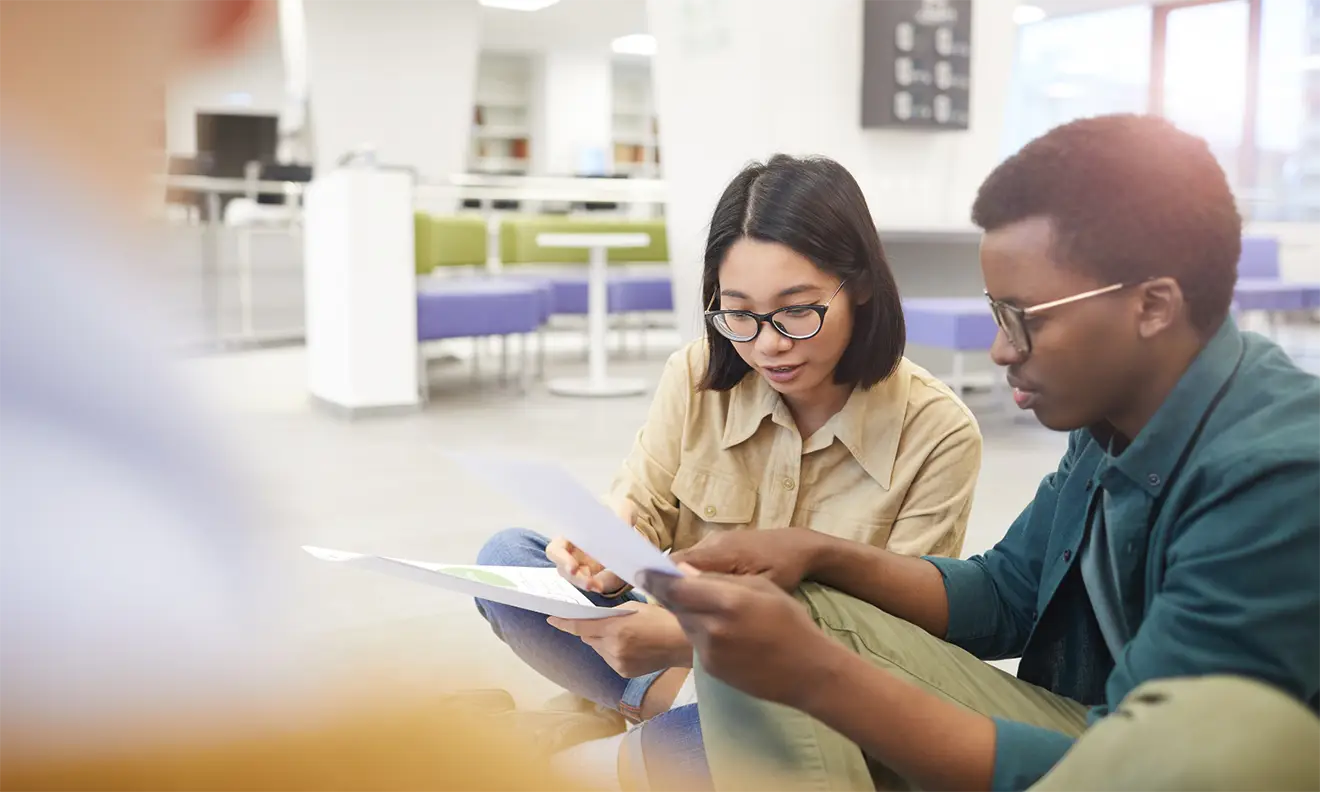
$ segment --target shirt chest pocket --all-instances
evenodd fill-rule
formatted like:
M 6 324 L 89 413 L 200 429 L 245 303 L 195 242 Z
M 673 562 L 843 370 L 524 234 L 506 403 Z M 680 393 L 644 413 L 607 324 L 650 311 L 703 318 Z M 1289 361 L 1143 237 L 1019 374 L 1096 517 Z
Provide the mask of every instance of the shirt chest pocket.
M 869 514 L 866 509 L 857 508 L 849 510 L 824 510 L 809 508 L 803 510 L 802 517 L 796 525 L 825 534 L 882 548 L 886 547 L 894 521 L 892 517 L 884 514 Z
M 671 488 L 680 505 L 679 523 L 675 539 L 675 550 L 693 545 L 712 530 L 726 530 L 749 526 L 753 523 L 757 504 L 757 493 L 755 488 L 741 481 L 736 476 L 691 466 L 680 466 Z

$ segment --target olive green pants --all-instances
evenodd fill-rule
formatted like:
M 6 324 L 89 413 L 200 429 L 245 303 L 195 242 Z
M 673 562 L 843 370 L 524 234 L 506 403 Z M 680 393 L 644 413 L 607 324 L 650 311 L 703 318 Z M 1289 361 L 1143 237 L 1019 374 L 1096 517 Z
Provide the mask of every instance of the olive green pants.
M 902 620 L 861 601 L 814 584 L 806 584 L 798 594 L 823 630 L 871 663 L 942 698 L 982 714 L 1020 721 L 1080 737 L 1072 750 L 1034 788 L 1045 790 L 1181 790 L 1320 789 L 1320 719 L 1294 700 L 1259 683 L 1223 677 L 1157 681 L 1137 688 L 1121 705 L 1118 712 L 1086 731 L 1086 707 L 1016 678 Z M 706 675 L 698 666 L 697 682 L 703 737 L 716 788 L 720 792 L 760 789 L 811 790 L 902 788 L 907 784 L 867 758 L 854 743 L 798 710 L 750 697 Z

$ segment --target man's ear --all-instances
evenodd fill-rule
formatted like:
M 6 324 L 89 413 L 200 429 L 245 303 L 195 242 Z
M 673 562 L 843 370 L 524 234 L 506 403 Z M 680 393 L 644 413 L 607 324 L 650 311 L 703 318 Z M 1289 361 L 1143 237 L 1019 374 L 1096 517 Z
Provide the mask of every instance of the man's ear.
M 1185 300 L 1181 287 L 1174 278 L 1164 277 L 1147 281 L 1137 287 L 1139 300 L 1138 331 L 1143 338 L 1151 338 L 1163 332 L 1176 323 L 1186 310 Z

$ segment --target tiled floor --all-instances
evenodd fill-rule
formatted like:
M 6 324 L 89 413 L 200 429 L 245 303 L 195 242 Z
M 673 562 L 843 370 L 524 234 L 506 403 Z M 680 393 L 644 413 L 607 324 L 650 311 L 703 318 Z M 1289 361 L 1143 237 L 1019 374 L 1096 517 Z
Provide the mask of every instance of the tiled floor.
M 335 567 L 303 555 L 296 548 L 308 544 L 434 561 L 470 562 L 487 536 L 507 525 L 538 527 L 534 519 L 483 491 L 446 457 L 455 450 L 496 449 L 556 459 L 591 489 L 604 491 L 645 416 L 649 396 L 609 400 L 580 400 L 549 395 L 539 383 L 526 396 L 495 384 L 492 373 L 475 383 L 465 362 L 440 362 L 432 367 L 432 402 L 419 414 L 346 423 L 310 408 L 305 395 L 303 350 L 279 349 L 192 360 L 184 365 L 201 393 L 232 420 L 231 440 L 268 506 L 271 538 L 283 548 L 297 625 L 308 633 L 321 659 L 443 689 L 499 685 L 529 704 L 553 693 L 551 686 L 526 669 L 494 638 L 467 599 L 411 583 Z M 974 397 L 968 399 L 981 421 L 986 449 L 965 551 L 972 554 L 994 543 L 1034 493 L 1041 476 L 1055 467 L 1066 440 L 1016 413 L 1011 405 L 987 403 Z M 655 380 L 674 341 L 656 335 L 648 358 L 611 364 L 616 371 Z M 562 351 L 551 354 L 550 374 L 577 374 L 584 369 L 580 353 Z M 565 347 L 577 339 L 559 339 Z

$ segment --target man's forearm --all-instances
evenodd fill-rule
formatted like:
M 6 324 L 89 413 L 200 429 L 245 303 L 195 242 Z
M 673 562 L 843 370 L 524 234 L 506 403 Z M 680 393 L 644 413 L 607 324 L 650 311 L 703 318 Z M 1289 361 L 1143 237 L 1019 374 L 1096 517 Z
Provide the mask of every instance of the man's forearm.
M 788 702 L 856 743 L 864 752 L 922 789 L 989 790 L 995 763 L 996 731 L 994 721 L 943 699 L 870 664 L 841 645 L 833 644 L 818 655 L 820 663 L 808 671 L 802 694 Z
M 867 602 L 893 615 L 917 625 L 936 637 L 944 638 L 947 632 L 949 604 L 942 576 L 934 565 L 920 558 L 904 556 L 864 544 L 822 535 L 809 565 L 808 578 Z

